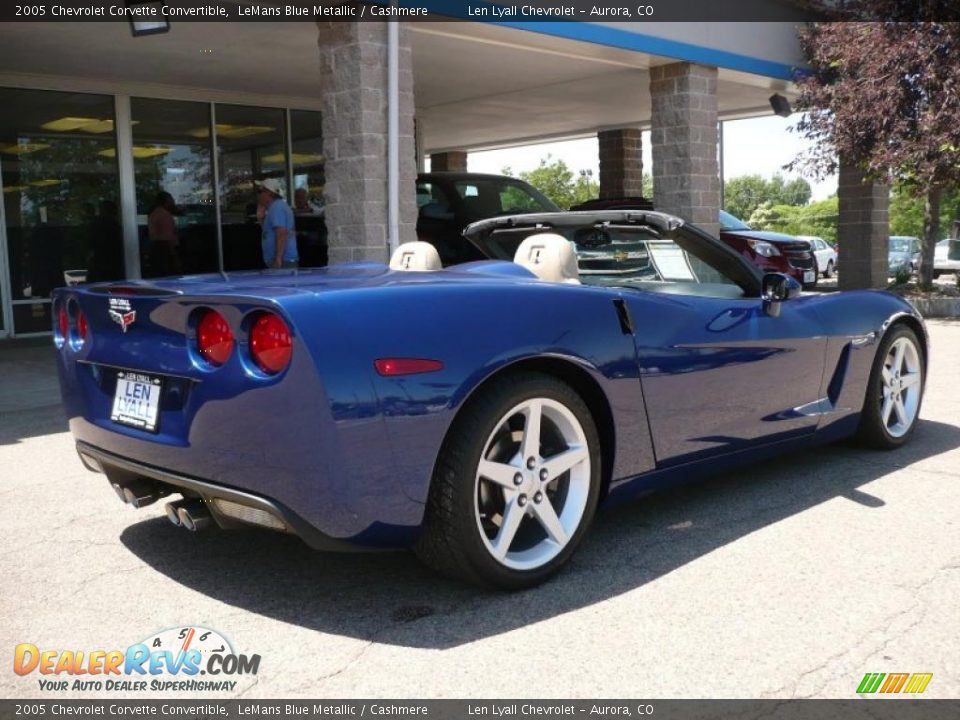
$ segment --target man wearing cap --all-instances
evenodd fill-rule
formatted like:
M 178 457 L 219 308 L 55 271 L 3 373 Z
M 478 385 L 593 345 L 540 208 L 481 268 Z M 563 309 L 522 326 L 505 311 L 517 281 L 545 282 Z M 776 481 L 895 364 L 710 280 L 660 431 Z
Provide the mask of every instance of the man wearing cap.
M 281 183 L 278 178 L 268 178 L 256 182 L 257 202 L 263 208 L 262 229 L 262 243 L 263 259 L 267 268 L 298 268 L 298 256 L 296 240 L 294 214 L 290 207 L 283 198 Z

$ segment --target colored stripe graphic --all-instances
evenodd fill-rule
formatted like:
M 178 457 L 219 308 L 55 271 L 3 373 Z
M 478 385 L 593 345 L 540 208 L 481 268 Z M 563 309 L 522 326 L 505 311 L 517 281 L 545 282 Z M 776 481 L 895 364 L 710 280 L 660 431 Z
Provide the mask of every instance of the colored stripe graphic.
M 883 685 L 880 690 L 881 693 L 899 693 L 909 676 L 909 673 L 892 673 L 887 676 L 886 682 Z
M 886 675 L 883 673 L 866 673 L 856 692 L 859 694 L 866 693 L 875 693 L 881 682 Z
M 932 673 L 914 673 L 911 678 L 904 691 L 904 693 L 923 693 L 932 678 Z
M 888 674 L 882 673 L 866 673 L 856 691 L 859 694 L 870 694 L 878 692 L 882 694 L 895 694 L 900 693 L 919 694 L 924 692 L 932 678 L 933 673 L 892 673 Z

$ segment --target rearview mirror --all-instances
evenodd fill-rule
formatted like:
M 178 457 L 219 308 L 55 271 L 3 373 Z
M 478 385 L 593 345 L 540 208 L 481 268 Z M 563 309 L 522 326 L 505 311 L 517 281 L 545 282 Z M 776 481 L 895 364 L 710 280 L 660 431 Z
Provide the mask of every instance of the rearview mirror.
M 802 287 L 798 281 L 791 277 L 780 273 L 768 273 L 763 276 L 761 295 L 764 312 L 771 317 L 779 317 L 782 302 L 798 297 L 802 291 Z

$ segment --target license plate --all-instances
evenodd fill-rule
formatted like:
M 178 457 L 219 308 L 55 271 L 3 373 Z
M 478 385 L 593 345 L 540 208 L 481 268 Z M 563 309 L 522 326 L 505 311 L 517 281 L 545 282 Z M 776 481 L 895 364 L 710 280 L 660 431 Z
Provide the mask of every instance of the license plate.
M 815 281 L 815 272 L 811 270 L 807 270 L 809 271 L 804 271 L 803 278 L 803 283 L 811 283 Z
M 118 371 L 116 387 L 111 416 L 113 422 L 151 432 L 158 432 L 159 404 L 162 387 L 161 378 L 136 372 Z

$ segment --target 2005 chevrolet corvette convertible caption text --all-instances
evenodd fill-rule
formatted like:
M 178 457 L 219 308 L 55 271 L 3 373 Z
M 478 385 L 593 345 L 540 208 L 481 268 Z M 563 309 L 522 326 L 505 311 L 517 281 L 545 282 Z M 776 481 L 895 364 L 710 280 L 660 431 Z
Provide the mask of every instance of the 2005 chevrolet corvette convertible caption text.
M 792 277 L 759 272 L 723 243 L 676 218 L 656 212 L 608 211 L 500 216 L 471 225 L 464 234 L 489 259 L 443 269 L 434 247 L 422 241 L 399 246 L 389 264 L 354 263 L 313 270 L 284 270 L 99 284 L 60 289 L 54 295 L 54 334 L 63 399 L 81 459 L 89 469 L 104 473 L 118 496 L 137 508 L 176 493 L 183 497 L 166 505 L 172 523 L 191 529 L 251 525 L 293 533 L 315 548 L 412 547 L 426 563 L 444 572 L 486 586 L 514 589 L 537 585 L 565 564 L 585 534 L 600 504 L 791 450 L 854 436 L 874 448 L 894 448 L 907 441 L 918 422 L 929 344 L 922 319 L 905 300 L 873 290 L 807 296 Z

